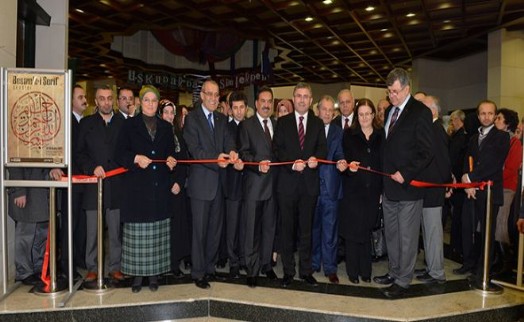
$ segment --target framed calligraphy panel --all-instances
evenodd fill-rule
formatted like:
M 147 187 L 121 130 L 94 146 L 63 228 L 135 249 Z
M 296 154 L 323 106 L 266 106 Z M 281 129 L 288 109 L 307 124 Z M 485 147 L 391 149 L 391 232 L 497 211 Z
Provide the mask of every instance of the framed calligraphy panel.
M 69 158 L 69 147 L 70 101 L 71 94 L 70 75 L 67 71 L 24 69 L 4 69 L 2 75 L 4 94 L 3 122 L 4 130 L 4 159 L 7 166 L 42 167 L 65 167 Z

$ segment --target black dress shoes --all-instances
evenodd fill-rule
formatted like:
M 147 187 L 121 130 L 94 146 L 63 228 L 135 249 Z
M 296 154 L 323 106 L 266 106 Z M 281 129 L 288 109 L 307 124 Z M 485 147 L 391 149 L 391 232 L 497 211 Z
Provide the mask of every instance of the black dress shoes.
M 354 284 L 359 284 L 359 278 L 357 277 L 351 277 L 350 275 L 349 280 L 350 282 Z
M 308 284 L 314 286 L 318 286 L 317 280 L 310 274 L 311 275 L 305 275 L 300 277 L 300 279 L 301 279 Z
M 459 267 L 461 268 L 455 269 L 454 268 L 453 273 L 457 275 L 465 275 L 474 271 L 474 269 L 463 266 Z
M 194 281 L 196 286 L 202 289 L 208 289 L 210 288 L 210 284 L 208 282 L 205 278 L 201 278 L 199 279 L 195 279 Z
M 135 276 L 133 280 L 132 287 L 132 291 L 133 293 L 137 293 L 141 291 L 142 286 L 142 282 L 143 278 L 140 276 Z
M 293 276 L 291 275 L 287 275 L 286 273 L 283 277 L 281 284 L 282 287 L 286 287 L 290 285 L 293 281 Z
M 447 281 L 444 279 L 437 279 L 433 278 L 430 274 L 426 272 L 425 274 L 417 276 L 416 279 L 421 282 L 427 284 L 432 284 L 434 283 L 443 284 Z
M 368 283 L 369 283 L 371 282 L 371 278 L 369 277 L 363 277 L 361 278 L 363 282 Z
M 273 269 L 271 269 L 269 270 L 264 273 L 268 279 L 272 280 L 276 280 L 278 278 L 276 274 Z
M 21 281 L 24 285 L 29 285 L 33 286 L 38 284 L 40 282 L 40 278 L 34 274 L 27 277 Z
M 388 275 L 390 274 L 385 274 L 387 275 L 379 276 L 375 276 L 373 279 L 374 282 L 378 284 L 386 285 L 391 284 L 396 280 L 390 276 Z
M 392 285 L 386 288 L 381 289 L 381 290 L 386 297 L 391 298 L 396 298 L 400 297 L 406 293 L 407 292 L 407 288 L 402 287 L 397 284 L 392 284 Z
M 236 279 L 240 278 L 240 271 L 238 266 L 236 267 L 231 267 L 230 270 L 229 277 L 232 279 Z
M 255 288 L 257 285 L 257 281 L 256 277 L 247 277 L 247 286 L 252 287 L 250 288 Z
M 158 277 L 156 276 L 151 276 L 147 279 L 149 279 L 149 288 L 152 292 L 156 292 L 157 291 L 159 286 L 158 283 Z

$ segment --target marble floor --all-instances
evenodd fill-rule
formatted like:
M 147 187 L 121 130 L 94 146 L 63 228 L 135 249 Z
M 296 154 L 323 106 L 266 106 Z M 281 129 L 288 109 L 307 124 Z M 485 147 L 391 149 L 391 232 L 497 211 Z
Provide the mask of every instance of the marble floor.
M 179 279 L 169 276 L 164 277 L 158 292 L 151 292 L 146 286 L 137 295 L 131 292 L 128 280 L 102 294 L 94 294 L 80 289 L 72 295 L 68 293 L 51 297 L 33 294 L 31 286 L 20 285 L 0 302 L 0 321 L 174 321 L 227 321 L 232 320 L 257 321 L 524 321 L 524 292 L 506 288 L 501 295 L 483 295 L 479 292 L 471 289 L 465 276 L 454 275 L 451 271 L 461 265 L 446 259 L 447 284 L 428 286 L 414 281 L 405 297 L 395 300 L 387 299 L 378 289 L 384 286 L 373 283 L 351 284 L 346 277 L 344 262 L 339 265 L 340 285 L 333 285 L 320 273 L 315 274 L 320 286 L 312 287 L 297 279 L 288 289 L 281 288 L 279 282 L 260 278 L 259 286 L 253 289 L 246 286 L 244 278 L 213 283 L 209 290 L 198 289 L 191 281 L 189 276 Z M 387 261 L 381 261 L 373 264 L 373 275 L 381 275 L 387 272 Z M 278 276 L 282 277 L 282 268 L 278 265 L 274 268 Z M 227 268 L 218 271 L 219 275 L 227 276 Z M 418 266 L 422 267 L 423 255 L 421 251 Z

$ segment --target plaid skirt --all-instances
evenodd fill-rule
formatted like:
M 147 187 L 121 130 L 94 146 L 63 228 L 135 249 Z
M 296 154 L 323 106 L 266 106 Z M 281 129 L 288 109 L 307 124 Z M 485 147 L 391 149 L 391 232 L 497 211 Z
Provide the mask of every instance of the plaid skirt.
M 163 274 L 170 271 L 170 218 L 164 220 L 148 223 L 124 223 L 122 237 L 122 262 L 121 269 L 122 273 L 132 276 L 151 276 Z

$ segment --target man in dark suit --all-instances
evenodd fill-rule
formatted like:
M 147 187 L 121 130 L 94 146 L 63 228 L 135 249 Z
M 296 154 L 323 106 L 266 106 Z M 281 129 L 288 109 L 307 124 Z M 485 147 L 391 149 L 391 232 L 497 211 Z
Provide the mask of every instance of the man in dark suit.
M 468 143 L 464 125 L 465 113 L 461 110 L 455 110 L 450 115 L 450 119 L 453 129 L 450 140 L 449 147 L 449 156 L 451 164 L 452 173 L 454 177 L 454 180 L 460 182 L 463 174 L 464 159 Z M 452 207 L 451 239 L 450 242 L 451 248 L 453 253 L 460 256 L 462 255 L 462 227 L 461 229 L 463 203 L 465 198 L 465 193 L 463 189 L 453 189 L 450 200 Z
M 72 249 L 73 257 L 73 269 L 74 275 L 79 276 L 76 267 L 85 268 L 86 224 L 86 216 L 85 212 L 82 208 L 82 201 L 84 190 L 84 185 L 78 184 L 74 184 L 72 190 L 72 227 L 73 245 Z M 73 86 L 72 101 L 71 136 L 71 144 L 72 150 L 77 145 L 79 126 L 80 122 L 87 107 L 87 101 L 85 91 L 82 86 L 77 84 Z M 61 217 L 60 240 L 61 244 L 61 255 L 60 268 L 63 274 L 67 274 L 68 270 L 68 209 L 67 190 L 61 190 L 61 208 L 62 212 Z M 72 167 L 73 175 L 82 173 L 73 154 L 72 154 Z M 58 176 L 54 176 L 54 180 L 60 180 L 63 174 L 59 168 Z
M 393 284 L 382 290 L 387 297 L 396 297 L 402 295 L 407 289 L 412 281 L 418 249 L 418 241 L 423 203 L 424 190 L 410 185 L 412 179 L 421 180 L 421 174 L 430 162 L 433 156 L 431 147 L 432 141 L 432 117 L 429 109 L 410 95 L 410 79 L 406 70 L 399 68 L 395 68 L 388 75 L 386 80 L 387 90 L 392 105 L 386 112 L 385 135 L 383 149 L 383 171 L 392 175 L 384 178 L 383 208 L 386 240 L 389 262 L 389 273 L 383 276 L 374 277 L 375 282 L 381 284 Z
M 282 287 L 287 287 L 293 280 L 294 275 L 296 274 L 294 252 L 295 238 L 298 230 L 299 272 L 299 277 L 307 283 L 316 286 L 317 282 L 313 275 L 311 256 L 312 222 L 319 190 L 318 158 L 324 159 L 327 154 L 327 148 L 323 122 L 309 110 L 313 100 L 311 87 L 305 83 L 299 83 L 294 87 L 293 98 L 295 111 L 279 119 L 274 139 L 276 156 L 279 161 L 295 161 L 292 165 L 282 167 L 279 172 L 277 187 L 278 203 L 281 214 L 281 244 L 284 275 L 282 282 Z
M 95 176 L 101 178 L 105 178 L 107 171 L 118 168 L 115 158 L 117 141 L 120 130 L 124 122 L 123 119 L 115 117 L 113 109 L 113 93 L 109 85 L 96 89 L 95 100 L 97 108 L 97 113 L 83 118 L 80 123 L 78 140 L 75 150 L 76 159 L 83 174 Z M 108 265 L 111 278 L 123 281 L 124 277 L 120 271 L 121 257 L 120 210 L 120 205 L 122 188 L 120 175 L 104 179 L 103 198 L 103 202 L 108 230 L 109 250 L 109 261 Z M 86 264 L 88 272 L 85 281 L 94 281 L 97 277 L 97 185 L 86 185 L 84 194 L 83 207 L 86 211 L 86 227 L 87 231 L 86 244 Z
M 125 119 L 129 118 L 134 116 L 135 112 L 135 106 L 134 104 L 135 100 L 133 91 L 129 88 L 125 87 L 118 88 L 118 96 L 117 94 L 118 99 L 117 103 L 118 107 L 118 112 L 115 116 Z
M 273 96 L 272 90 L 268 87 L 262 87 L 259 91 L 255 102 L 256 112 L 255 116 L 244 121 L 240 124 L 239 137 L 239 151 L 241 159 L 247 162 L 260 162 L 258 166 L 246 166 L 244 188 L 244 206 L 245 226 L 244 253 L 246 257 L 247 285 L 254 288 L 257 284 L 257 277 L 261 271 L 270 279 L 278 278 L 271 267 L 271 259 L 276 226 L 275 200 L 273 190 L 275 178 L 275 168 L 270 167 L 269 163 L 275 159 L 271 142 L 275 132 L 275 121 L 270 118 L 272 112 Z
M 192 244 L 192 269 L 191 274 L 197 287 L 204 288 L 210 288 L 209 281 L 216 280 L 215 269 L 223 223 L 223 205 L 226 173 L 225 169 L 231 162 L 237 162 L 238 155 L 235 151 L 235 143 L 227 128 L 227 117 L 215 111 L 218 107 L 219 91 L 218 84 L 212 80 L 207 80 L 203 83 L 200 95 L 202 103 L 198 105 L 186 116 L 183 135 L 191 158 L 196 159 L 222 159 L 216 164 L 212 163 L 202 164 L 197 163 L 190 166 L 187 187 L 187 191 L 190 198 L 193 221 Z M 242 164 L 238 162 L 235 167 Z
M 442 213 L 447 189 L 439 187 L 434 188 L 426 188 L 424 191 L 424 196 L 422 216 L 422 233 L 424 244 L 425 259 L 428 267 L 420 273 L 416 278 L 423 283 L 444 283 L 446 279 L 444 269 Z M 451 182 L 451 168 L 449 159 L 448 148 L 449 138 L 444 128 L 439 120 L 440 107 L 438 98 L 428 95 L 421 100 L 431 111 L 433 118 L 432 131 L 432 147 L 434 156 L 424 173 L 424 180 L 433 183 L 447 183 Z
M 339 280 L 337 274 L 337 253 L 338 231 L 338 207 L 339 201 L 342 197 L 342 192 L 341 175 L 335 166 L 324 164 L 319 166 L 320 186 L 320 194 L 318 198 L 314 218 L 312 233 L 312 266 L 314 271 L 320 271 L 321 267 L 331 283 L 338 284 Z M 334 102 L 332 96 L 326 95 L 320 99 L 318 104 L 319 114 L 319 118 L 323 121 L 328 149 L 327 159 L 342 163 L 346 163 L 342 147 L 343 129 L 337 126 L 333 126 Z
M 333 124 L 340 127 L 344 130 L 348 129 L 351 125 L 353 121 L 354 115 L 353 110 L 354 112 L 354 105 L 355 101 L 352 92 L 348 89 L 342 89 L 337 96 L 339 109 L 341 114 L 333 119 Z
M 509 148 L 510 137 L 508 133 L 497 129 L 494 125 L 495 118 L 497 114 L 497 108 L 494 102 L 487 100 L 480 102 L 477 108 L 477 114 L 481 125 L 477 133 L 473 135 L 469 141 L 464 164 L 464 173 L 462 177 L 462 182 L 467 183 L 475 182 L 492 181 L 494 185 L 491 187 L 493 198 L 492 202 L 491 243 L 491 254 L 493 253 L 495 224 L 498 209 L 503 203 L 503 167 Z M 487 191 L 473 188 L 465 189 L 466 196 L 462 216 L 463 248 L 463 266 L 452 271 L 456 274 L 465 274 L 477 270 L 477 278 L 482 278 L 483 271 L 482 258 L 483 260 L 486 222 L 486 205 Z M 476 231 L 480 224 L 480 234 Z M 473 161 L 471 165 L 469 159 Z
M 226 244 L 230 270 L 230 277 L 235 278 L 240 278 L 239 271 L 241 265 L 245 265 L 243 246 L 244 236 L 244 216 L 242 212 L 242 204 L 243 172 L 237 170 L 233 167 L 227 167 L 227 187 L 225 191 L 226 199 L 226 211 L 225 220 Z M 247 108 L 247 98 L 244 93 L 239 91 L 228 94 L 229 100 L 228 106 L 231 110 L 232 120 L 228 122 L 228 131 L 238 147 L 238 131 L 239 123 L 245 119 Z

